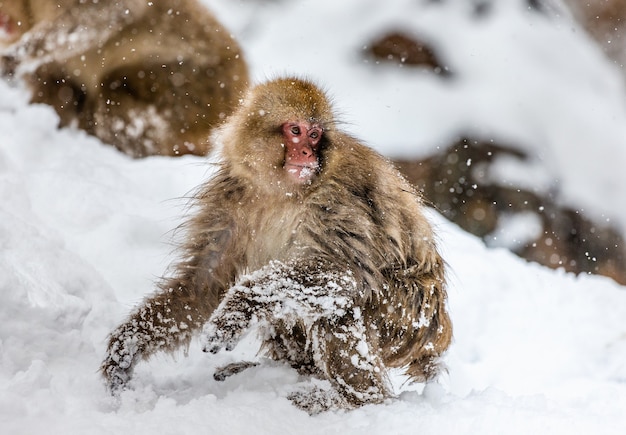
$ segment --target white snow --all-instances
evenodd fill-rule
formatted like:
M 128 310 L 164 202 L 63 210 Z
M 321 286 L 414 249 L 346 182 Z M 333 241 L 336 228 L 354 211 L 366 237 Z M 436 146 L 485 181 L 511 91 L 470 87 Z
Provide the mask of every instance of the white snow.
M 348 412 L 331 412 L 312 417 L 294 407 L 285 397 L 296 389 L 318 384 L 277 363 L 267 362 L 218 383 L 211 378 L 216 366 L 254 357 L 258 343 L 251 334 L 233 352 L 207 356 L 194 341 L 187 357 L 159 355 L 137 368 L 132 390 L 123 394 L 119 405 L 108 397 L 97 371 L 104 352 L 106 336 L 145 295 L 173 258 L 171 230 L 179 224 L 187 203 L 185 196 L 212 171 L 203 157 L 130 159 L 75 129 L 56 130 L 57 119 L 51 107 L 28 105 L 27 91 L 0 83 L 0 434 L 299 434 L 622 433 L 626 424 L 626 289 L 603 277 L 571 275 L 524 262 L 501 248 L 491 248 L 430 212 L 450 271 L 449 302 L 456 337 L 444 360 L 449 372 L 430 386 L 406 386 L 395 372 L 391 379 L 402 391 L 398 399 Z M 520 0 L 497 0 L 491 17 L 471 19 L 468 0 L 449 0 L 443 4 L 405 0 L 347 0 L 257 1 L 205 0 L 243 43 L 256 80 L 291 72 L 317 80 L 333 94 L 348 129 L 388 156 L 421 156 L 467 131 L 489 138 L 508 140 L 537 155 L 544 172 L 535 180 L 559 187 L 563 201 L 626 227 L 626 117 L 622 77 L 576 26 L 558 18 L 547 19 L 527 11 Z M 364 61 L 358 51 L 370 37 L 391 27 L 403 27 L 432 40 L 448 61 L 454 80 L 443 80 L 429 73 Z M 511 234 L 524 235 L 511 221 Z

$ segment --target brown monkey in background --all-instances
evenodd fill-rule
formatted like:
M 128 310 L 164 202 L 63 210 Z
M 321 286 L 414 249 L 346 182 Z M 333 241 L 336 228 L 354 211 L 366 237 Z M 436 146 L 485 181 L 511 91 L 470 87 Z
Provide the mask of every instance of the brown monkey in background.
M 159 350 L 170 351 L 189 344 L 191 337 L 204 326 L 204 350 L 210 352 L 233 348 L 244 331 L 253 326 L 260 328 L 264 351 L 272 358 L 285 361 L 298 370 L 329 380 L 332 389 L 293 393 L 291 400 L 311 413 L 331 408 L 350 408 L 369 403 L 379 403 L 393 394 L 386 377 L 387 368 L 403 368 L 414 381 L 430 380 L 437 372 L 437 360 L 451 342 L 452 326 L 446 310 L 444 263 L 438 253 L 432 228 L 423 213 L 421 198 L 386 160 L 338 128 L 327 96 L 310 82 L 286 77 L 252 88 L 243 104 L 214 135 L 220 156 L 216 175 L 200 188 L 196 198 L 196 212 L 187 225 L 181 260 L 175 265 L 172 277 L 162 282 L 158 292 L 144 301 L 111 335 L 101 371 L 113 392 L 125 388 L 137 363 Z
M 0 62 L 0 72 L 5 76 L 24 76 L 32 90 L 32 102 L 51 104 L 60 115 L 60 126 L 75 125 L 135 158 L 152 155 L 205 154 L 208 150 L 207 139 L 210 129 L 233 111 L 248 81 L 247 68 L 238 45 L 225 28 L 197 0 L 124 0 L 118 1 L 50 0 L 0 0 L 0 47 L 5 45 Z

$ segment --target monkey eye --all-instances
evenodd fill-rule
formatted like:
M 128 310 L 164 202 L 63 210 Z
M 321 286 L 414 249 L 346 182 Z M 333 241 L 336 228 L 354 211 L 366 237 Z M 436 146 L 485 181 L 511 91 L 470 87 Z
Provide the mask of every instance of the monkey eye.
M 319 132 L 315 131 L 314 131 L 310 133 L 309 137 L 313 139 L 317 139 L 319 136 Z
M 290 130 L 292 134 L 296 135 L 296 136 L 301 134 L 301 130 L 300 127 L 296 126 L 292 126 Z

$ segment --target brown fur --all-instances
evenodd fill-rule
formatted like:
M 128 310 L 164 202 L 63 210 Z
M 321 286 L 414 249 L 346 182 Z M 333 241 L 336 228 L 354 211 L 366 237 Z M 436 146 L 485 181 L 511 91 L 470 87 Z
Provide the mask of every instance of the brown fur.
M 247 68 L 237 43 L 215 18 L 195 0 L 135 0 L 88 2 L 77 0 L 0 0 L 0 18 L 4 17 L 6 27 L 13 30 L 3 42 L 11 44 L 4 51 L 0 68 L 4 75 L 24 75 L 33 92 L 32 102 L 51 104 L 59 114 L 61 126 L 75 125 L 135 158 L 153 155 L 205 154 L 208 150 L 208 132 L 232 112 L 248 82 Z
M 577 19 L 600 45 L 610 58 L 614 60 L 621 68 L 626 61 L 626 39 L 623 35 L 626 29 L 626 0 L 564 0 L 569 7 Z
M 162 284 L 159 291 L 147 300 L 111 336 L 102 372 L 113 390 L 124 387 L 135 364 L 159 350 L 171 350 L 188 343 L 191 335 L 205 324 L 205 350 L 213 352 L 233 346 L 255 318 L 260 322 L 266 352 L 273 358 L 288 361 L 293 367 L 329 380 L 334 388 L 329 392 L 295 393 L 291 398 L 298 405 L 312 412 L 334 406 L 350 407 L 382 401 L 393 394 L 386 381 L 385 368 L 402 367 L 413 380 L 427 380 L 437 373 L 437 359 L 450 344 L 452 327 L 446 309 L 444 264 L 436 248 L 433 231 L 423 214 L 420 197 L 386 160 L 337 128 L 327 97 L 308 81 L 288 78 L 272 81 L 254 88 L 243 104 L 216 136 L 222 155 L 217 174 L 203 186 L 196 200 L 197 212 L 189 222 L 181 261 L 174 267 L 174 276 Z M 313 120 L 323 126 L 320 173 L 308 184 L 291 183 L 282 167 L 285 153 L 279 127 L 287 120 Z

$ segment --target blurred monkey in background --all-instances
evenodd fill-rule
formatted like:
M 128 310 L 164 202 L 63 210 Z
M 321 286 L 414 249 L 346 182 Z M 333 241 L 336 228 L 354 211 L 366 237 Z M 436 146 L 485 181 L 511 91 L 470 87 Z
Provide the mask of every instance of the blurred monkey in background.
M 32 102 L 49 104 L 54 107 L 60 118 L 60 126 L 75 125 L 133 157 L 156 155 L 207 154 L 209 131 L 234 110 L 248 81 L 247 68 L 238 44 L 213 15 L 195 0 L 128 0 L 112 1 L 72 0 L 0 0 L 0 72 L 3 76 L 24 78 L 32 91 Z

